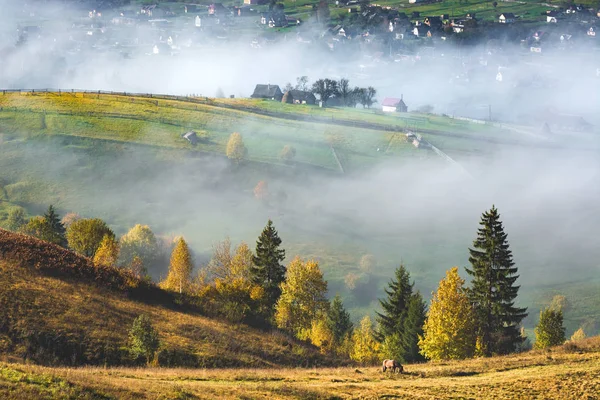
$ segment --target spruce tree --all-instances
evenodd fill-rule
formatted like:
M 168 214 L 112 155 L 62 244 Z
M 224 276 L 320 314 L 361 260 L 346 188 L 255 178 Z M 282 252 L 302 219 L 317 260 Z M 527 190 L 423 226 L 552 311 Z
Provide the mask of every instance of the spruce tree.
M 421 353 L 418 345 L 419 337 L 423 335 L 423 328 L 426 318 L 426 305 L 420 293 L 416 292 L 411 297 L 408 306 L 407 313 L 404 325 L 404 331 L 401 337 L 401 344 L 404 353 L 403 358 L 405 362 L 425 361 Z
M 271 220 L 269 220 L 257 241 L 255 256 L 253 258 L 253 265 L 250 270 L 252 281 L 256 284 L 264 288 L 265 292 L 267 309 L 271 309 L 275 305 L 281 294 L 280 284 L 285 280 L 286 267 L 281 263 L 285 258 L 285 250 L 279 248 L 282 242 Z
M 340 296 L 337 293 L 330 305 L 327 317 L 327 323 L 333 335 L 334 346 L 338 347 L 351 332 L 353 328 L 349 313 L 345 310 Z
M 66 230 L 63 224 L 62 224 L 58 215 L 55 211 L 54 206 L 50 205 L 44 216 L 43 216 L 48 223 L 52 231 L 60 241 L 60 246 L 66 246 L 67 243 L 65 234 Z
M 476 311 L 479 340 L 483 354 L 487 355 L 496 354 L 506 354 L 515 351 L 517 347 L 523 340 L 519 331 L 519 324 L 526 315 L 526 308 L 515 307 L 514 301 L 517 296 L 519 286 L 514 285 L 518 277 L 517 271 L 502 223 L 497 209 L 493 205 L 490 210 L 483 213 L 481 219 L 477 237 L 473 244 L 474 249 L 469 249 L 470 254 L 469 261 L 472 267 L 465 270 L 473 277 L 469 293 L 469 297 Z
M 383 341 L 385 337 L 397 334 L 401 337 L 404 331 L 404 324 L 407 313 L 409 302 L 412 294 L 413 284 L 410 283 L 410 275 L 402 263 L 395 271 L 395 280 L 392 279 L 385 290 L 387 298 L 379 301 L 383 310 L 382 313 L 377 312 L 377 321 L 379 325 L 379 330 L 377 334 L 378 341 Z

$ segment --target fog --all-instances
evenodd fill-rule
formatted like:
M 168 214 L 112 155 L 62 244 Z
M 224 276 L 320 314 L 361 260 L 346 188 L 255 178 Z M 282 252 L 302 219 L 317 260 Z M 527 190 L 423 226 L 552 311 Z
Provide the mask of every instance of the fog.
M 0 87 L 104 90 L 149 93 L 214 95 L 220 87 L 226 95 L 249 97 L 256 83 L 286 84 L 305 74 L 310 80 L 347 77 L 353 85 L 376 87 L 380 104 L 385 97 L 404 97 L 410 111 L 430 104 L 436 113 L 484 119 L 492 109 L 493 118 L 503 123 L 517 123 L 537 133 L 549 114 L 577 115 L 594 125 L 593 132 L 584 133 L 552 127 L 555 138 L 539 141 L 553 146 L 500 146 L 483 154 L 470 154 L 458 159 L 469 175 L 441 159 L 391 161 L 347 175 L 305 171 L 277 171 L 254 165 L 244 171 L 215 156 L 181 157 L 165 152 L 127 146 L 113 150 L 115 154 L 86 159 L 92 152 L 53 141 L 27 144 L 28 159 L 10 159 L 9 149 L 2 152 L 2 164 L 21 163 L 37 178 L 66 181 L 64 197 L 51 191 L 48 201 L 58 200 L 60 209 L 105 218 L 122 234 L 135 223 L 148 223 L 159 234 L 185 234 L 201 258 L 207 258 L 213 243 L 229 235 L 234 242 L 254 242 L 268 218 L 273 218 L 291 258 L 296 252 L 304 256 L 320 258 L 332 291 L 344 290 L 343 275 L 356 271 L 361 254 L 373 253 L 378 259 L 376 284 L 368 295 L 367 304 L 401 261 L 406 263 L 421 290 L 428 294 L 451 265 L 467 266 L 468 249 L 476 235 L 480 214 L 495 204 L 500 210 L 525 291 L 540 285 L 596 278 L 600 271 L 598 194 L 600 190 L 598 131 L 600 103 L 600 78 L 595 74 L 600 65 L 598 52 L 582 43 L 570 50 L 536 58 L 523 52 L 517 43 L 460 47 L 440 41 L 428 53 L 418 49 L 407 62 L 397 55 L 409 52 L 401 49 L 391 57 L 373 57 L 382 50 L 359 49 L 347 55 L 343 50 L 329 51 L 326 45 L 299 43 L 293 30 L 276 42 L 250 46 L 256 35 L 241 34 L 223 41 L 195 39 L 193 24 L 165 30 L 144 26 L 117 29 L 105 21 L 106 32 L 87 36 L 86 8 L 78 9 L 63 5 L 30 3 L 36 17 L 24 16 L 21 2 L 3 0 L 0 21 Z M 259 177 L 268 181 L 271 192 L 286 192 L 285 203 L 264 205 L 254 199 L 251 192 Z M 40 37 L 17 46 L 17 26 L 41 25 Z M 176 55 L 151 55 L 153 45 L 170 36 L 175 37 Z M 504 71 L 502 83 L 496 79 L 497 71 Z M 86 181 L 85 190 L 73 187 Z M 190 36 L 196 44 L 185 47 Z M 22 22 L 41 18 L 43 23 Z

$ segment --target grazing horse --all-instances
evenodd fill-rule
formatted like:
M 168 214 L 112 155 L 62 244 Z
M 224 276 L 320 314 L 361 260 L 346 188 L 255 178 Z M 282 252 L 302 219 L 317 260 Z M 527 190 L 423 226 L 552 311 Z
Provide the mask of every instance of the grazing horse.
M 390 369 L 394 372 L 403 373 L 403 366 L 398 362 L 394 360 L 387 360 L 387 359 L 383 361 L 382 371 L 384 372 L 388 369 Z

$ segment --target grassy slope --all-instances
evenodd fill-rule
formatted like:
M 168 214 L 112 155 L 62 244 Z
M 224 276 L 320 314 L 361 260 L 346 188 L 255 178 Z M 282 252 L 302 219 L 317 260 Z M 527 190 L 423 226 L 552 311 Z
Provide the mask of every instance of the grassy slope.
M 405 375 L 382 374 L 378 367 L 324 369 L 234 370 L 110 369 L 85 368 L 79 369 L 48 368 L 13 364 L 0 365 L 0 396 L 8 397 L 19 390 L 26 390 L 44 399 L 65 398 L 80 398 L 73 395 L 67 397 L 65 388 L 86 398 L 153 399 L 159 398 L 182 399 L 243 398 L 302 399 L 399 398 L 425 398 L 448 399 L 452 398 L 501 399 L 541 398 L 548 399 L 596 399 L 600 389 L 600 340 L 596 337 L 577 344 L 577 349 L 558 347 L 549 352 L 534 352 L 504 357 L 411 365 L 405 366 Z
M 0 132 L 11 133 L 27 132 L 31 134 L 61 134 L 129 142 L 223 154 L 230 134 L 235 131 L 240 132 L 249 151 L 249 160 L 279 164 L 278 154 L 285 145 L 293 145 L 297 151 L 296 162 L 337 170 L 337 165 L 329 149 L 330 137 L 343 134 L 346 139 L 342 147 L 351 155 L 348 162 L 354 167 L 374 164 L 381 155 L 376 152 L 376 148 L 385 148 L 391 135 L 386 132 L 276 118 L 202 104 L 197 104 L 181 101 L 157 100 L 137 97 L 82 94 L 12 94 L 0 95 Z M 179 136 L 193 128 L 204 141 L 194 148 Z M 417 152 L 408 142 L 401 147 L 408 156 Z M 42 118 L 47 126 L 43 129 Z M 298 110 L 308 108 L 298 106 Z
M 115 279 L 105 279 L 106 274 L 96 274 L 89 261 L 70 252 L 38 240 L 0 230 L 0 308 L 0 353 L 15 358 L 25 357 L 46 363 L 65 363 L 65 357 L 73 359 L 75 364 L 85 363 L 96 364 L 120 364 L 127 361 L 126 352 L 128 329 L 139 314 L 148 314 L 159 331 L 163 348 L 193 357 L 197 360 L 188 365 L 211 367 L 217 366 L 262 367 L 296 366 L 314 362 L 318 364 L 332 362 L 320 356 L 316 349 L 293 340 L 278 332 L 270 333 L 201 316 L 190 307 L 179 306 L 163 292 L 155 288 L 145 292 L 115 288 L 107 289 L 106 283 Z

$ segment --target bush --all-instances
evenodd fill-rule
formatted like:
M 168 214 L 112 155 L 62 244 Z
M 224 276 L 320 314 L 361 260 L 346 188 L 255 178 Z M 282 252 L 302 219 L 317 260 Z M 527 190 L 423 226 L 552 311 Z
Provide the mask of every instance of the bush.
M 539 324 L 535 329 L 536 340 L 535 347 L 539 349 L 543 349 L 552 346 L 560 345 L 564 343 L 566 339 L 565 336 L 565 329 L 563 325 L 563 316 L 562 311 L 549 308 L 548 309 L 541 311 Z

